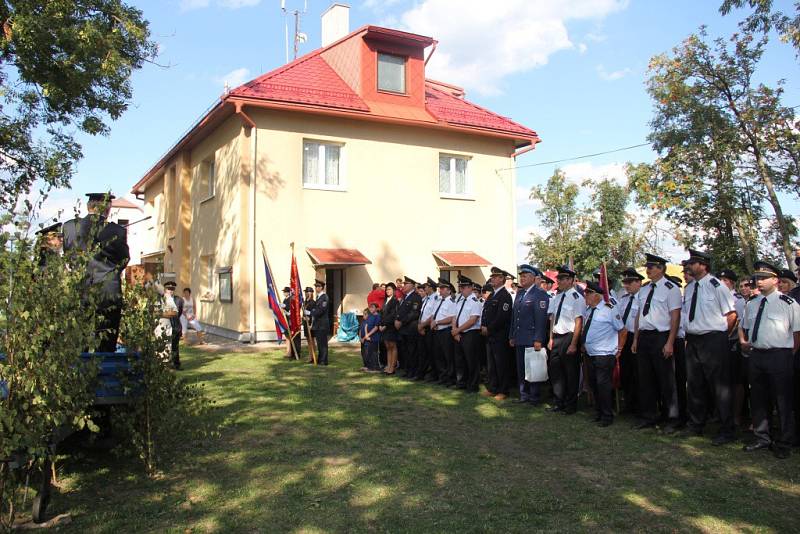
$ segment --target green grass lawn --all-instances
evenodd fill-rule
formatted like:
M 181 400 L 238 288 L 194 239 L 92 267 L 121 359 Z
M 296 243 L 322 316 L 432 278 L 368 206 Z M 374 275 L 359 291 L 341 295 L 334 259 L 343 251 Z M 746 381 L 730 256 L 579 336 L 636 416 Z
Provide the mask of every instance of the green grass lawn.
M 330 368 L 318 368 L 283 359 L 279 349 L 259 354 L 215 354 L 185 349 L 185 376 L 206 383 L 208 393 L 218 400 L 222 436 L 210 443 L 192 447 L 154 479 L 147 479 L 134 461 L 119 464 L 111 455 L 83 454 L 62 465 L 60 491 L 54 497 L 50 513 L 72 512 L 74 521 L 61 532 L 197 531 L 230 532 L 414 532 L 647 531 L 800 531 L 800 454 L 780 462 L 767 453 L 751 455 L 741 452 L 741 443 L 715 449 L 707 439 L 667 437 L 650 430 L 634 432 L 624 417 L 603 430 L 588 422 L 587 412 L 568 417 L 427 385 L 359 373 L 360 358 L 355 350 L 332 350 Z

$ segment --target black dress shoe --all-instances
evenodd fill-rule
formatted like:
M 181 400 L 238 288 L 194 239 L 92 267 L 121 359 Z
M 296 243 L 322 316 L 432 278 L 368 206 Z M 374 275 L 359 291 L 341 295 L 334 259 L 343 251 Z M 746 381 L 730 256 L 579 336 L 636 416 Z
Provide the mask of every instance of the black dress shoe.
M 736 441 L 735 437 L 731 436 L 723 435 L 717 435 L 712 441 L 712 446 L 721 446 Z
M 560 412 L 564 410 L 563 407 L 556 405 L 557 406 L 553 406 L 548 409 L 549 412 L 554 413 Z
M 791 451 L 788 447 L 774 447 L 773 452 L 774 456 L 778 459 L 786 459 L 790 457 Z
M 743 446 L 743 451 L 748 452 L 754 452 L 759 450 L 771 448 L 771 443 L 762 441 L 758 441 L 747 445 Z
M 526 399 L 514 398 L 516 399 L 512 399 L 512 403 L 515 404 L 527 404 L 529 401 Z

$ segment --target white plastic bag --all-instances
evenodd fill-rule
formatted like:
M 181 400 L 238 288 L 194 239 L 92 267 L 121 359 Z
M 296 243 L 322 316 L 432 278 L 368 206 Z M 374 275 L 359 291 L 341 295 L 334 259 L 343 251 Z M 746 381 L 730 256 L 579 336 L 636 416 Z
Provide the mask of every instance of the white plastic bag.
M 546 352 L 543 348 L 537 351 L 532 347 L 526 347 L 524 359 L 525 367 L 525 380 L 529 382 L 544 382 L 548 380 L 548 375 L 547 356 Z

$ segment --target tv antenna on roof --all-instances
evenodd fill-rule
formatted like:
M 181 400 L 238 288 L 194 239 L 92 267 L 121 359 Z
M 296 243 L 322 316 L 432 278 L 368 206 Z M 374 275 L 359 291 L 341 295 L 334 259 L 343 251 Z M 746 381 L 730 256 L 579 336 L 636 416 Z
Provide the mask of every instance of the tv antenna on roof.
M 304 0 L 304 7 L 302 11 L 297 9 L 293 10 L 287 10 L 286 5 L 286 0 L 281 0 L 281 9 L 284 15 L 285 29 L 285 53 L 286 63 L 289 63 L 289 32 L 287 15 L 292 15 L 294 19 L 293 57 L 293 59 L 297 59 L 299 44 L 306 42 L 308 38 L 306 34 L 300 31 L 300 27 L 301 17 L 307 13 L 307 0 Z

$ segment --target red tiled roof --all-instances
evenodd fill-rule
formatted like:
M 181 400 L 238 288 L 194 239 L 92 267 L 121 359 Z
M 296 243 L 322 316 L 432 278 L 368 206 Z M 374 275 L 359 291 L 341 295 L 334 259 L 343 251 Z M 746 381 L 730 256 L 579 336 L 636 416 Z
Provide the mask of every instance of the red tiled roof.
M 319 49 L 282 67 L 261 76 L 231 91 L 230 96 L 262 99 L 283 102 L 289 102 L 368 112 L 369 108 L 363 101 L 322 58 Z
M 452 94 L 436 88 L 430 83 L 426 83 L 426 108 L 437 119 L 451 124 L 476 127 L 517 134 L 526 137 L 537 137 L 536 132 L 515 122 L 469 102 Z
M 372 262 L 356 249 L 332 248 L 306 248 L 307 252 L 315 265 L 360 265 L 371 264 Z
M 436 260 L 448 267 L 485 267 L 490 265 L 489 261 L 474 252 L 468 251 L 434 251 L 433 254 Z

